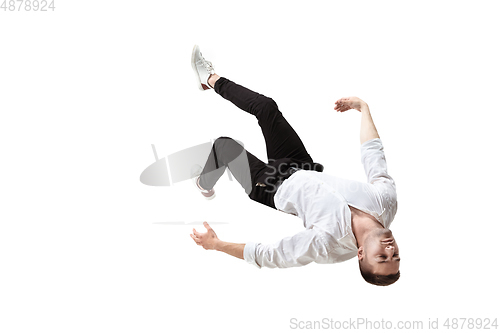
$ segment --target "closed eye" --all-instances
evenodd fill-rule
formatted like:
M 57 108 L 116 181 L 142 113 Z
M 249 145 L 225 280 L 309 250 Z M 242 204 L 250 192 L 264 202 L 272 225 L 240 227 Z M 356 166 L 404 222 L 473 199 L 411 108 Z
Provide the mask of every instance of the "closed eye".
M 378 261 L 380 263 L 384 263 L 388 262 L 387 257 L 388 256 L 382 255 L 378 255 L 377 258 L 383 259 Z M 394 261 L 398 261 L 398 262 L 400 261 L 399 254 L 395 254 L 394 253 L 393 258 L 395 258 Z

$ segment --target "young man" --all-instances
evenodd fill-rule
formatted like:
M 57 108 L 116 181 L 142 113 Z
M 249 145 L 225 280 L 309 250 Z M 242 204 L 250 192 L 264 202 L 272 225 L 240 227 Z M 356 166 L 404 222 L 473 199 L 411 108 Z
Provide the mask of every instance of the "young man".
M 201 90 L 214 89 L 216 93 L 257 118 L 266 142 L 268 163 L 259 160 L 232 138 L 222 137 L 216 140 L 206 164 L 195 179 L 196 186 L 206 198 L 211 199 L 215 194 L 213 187 L 227 167 L 243 187 L 251 199 L 284 212 L 295 215 L 302 219 L 306 229 L 291 237 L 287 237 L 274 244 L 247 243 L 237 244 L 220 240 L 212 228 L 205 222 L 206 233 L 201 233 L 193 229 L 191 236 L 195 243 L 208 250 L 218 250 L 244 260 L 258 267 L 281 268 L 303 266 L 313 262 L 324 264 L 341 262 L 358 256 L 361 274 L 367 282 L 377 285 L 390 285 L 399 278 L 399 248 L 389 228 L 398 208 L 395 184 L 392 178 L 388 175 L 383 146 L 366 103 L 357 97 L 340 98 L 336 103 L 335 110 L 342 113 L 353 108 L 361 113 L 361 158 L 367 177 L 368 183 L 347 180 L 322 173 L 322 164 L 314 163 L 297 134 L 285 119 L 272 99 L 252 91 L 216 74 L 211 63 L 204 59 L 197 45 L 192 52 L 192 64 Z

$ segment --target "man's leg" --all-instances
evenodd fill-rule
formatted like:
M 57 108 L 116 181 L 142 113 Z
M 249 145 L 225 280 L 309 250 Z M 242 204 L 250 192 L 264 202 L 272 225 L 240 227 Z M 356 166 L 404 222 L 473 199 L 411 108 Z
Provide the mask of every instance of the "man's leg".
M 211 190 L 219 179 L 223 174 L 227 167 L 245 190 L 248 196 L 252 191 L 256 175 L 262 170 L 266 168 L 266 164 L 244 149 L 243 146 L 233 139 L 226 137 L 219 137 L 214 143 L 210 154 L 200 176 L 199 185 L 204 189 Z
M 275 209 L 274 201 L 273 199 L 275 191 L 275 187 L 264 187 L 255 181 L 260 175 L 265 174 L 268 169 L 268 165 L 247 151 L 237 142 L 231 138 L 221 137 L 215 141 L 210 154 L 201 174 L 199 180 L 199 185 L 204 189 L 211 190 L 227 168 L 228 168 L 237 180 L 245 190 L 246 194 L 253 200 Z
M 203 56 L 198 46 L 195 45 L 192 52 L 191 60 L 191 64 L 196 75 L 198 86 L 201 90 L 206 90 L 212 88 L 223 97 L 245 111 L 257 117 L 265 139 L 268 158 L 270 160 L 275 160 L 285 158 L 289 158 L 309 163 L 313 163 L 302 142 L 297 134 L 285 119 L 272 99 L 236 84 L 225 78 L 221 78 L 215 73 L 211 62 L 206 60 Z
M 234 104 L 241 109 L 255 116 L 265 138 L 268 160 L 274 160 L 282 158 L 291 158 L 309 163 L 313 163 L 312 159 L 306 150 L 301 140 L 295 131 L 283 116 L 274 100 L 263 95 L 250 90 L 214 73 L 207 81 L 217 93 Z

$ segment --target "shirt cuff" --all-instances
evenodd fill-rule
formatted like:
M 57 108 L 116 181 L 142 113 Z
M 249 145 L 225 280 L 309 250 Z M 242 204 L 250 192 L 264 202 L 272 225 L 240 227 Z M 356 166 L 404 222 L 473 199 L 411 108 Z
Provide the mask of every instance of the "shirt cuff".
M 260 269 L 262 267 L 261 266 L 257 264 L 255 256 L 256 250 L 256 246 L 260 244 L 257 243 L 249 242 L 245 244 L 243 256 L 244 254 L 244 260 L 248 263 L 253 265 Z
M 380 138 L 376 138 L 368 140 L 361 144 L 361 148 L 373 146 L 382 145 L 382 142 Z
M 373 154 L 373 152 L 379 151 L 383 151 L 383 146 L 382 142 L 380 138 L 375 138 L 367 141 L 362 144 L 361 144 L 360 148 L 361 156 L 361 161 L 364 166 L 365 164 L 365 159 L 369 156 Z

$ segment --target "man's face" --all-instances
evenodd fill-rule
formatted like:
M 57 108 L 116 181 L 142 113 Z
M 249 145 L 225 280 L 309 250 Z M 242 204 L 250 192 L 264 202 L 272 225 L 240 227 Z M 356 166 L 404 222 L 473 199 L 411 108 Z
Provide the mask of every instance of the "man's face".
M 365 241 L 363 248 L 363 265 L 370 270 L 373 274 L 380 275 L 386 275 L 398 273 L 400 264 L 399 249 L 390 229 L 378 229 L 369 235 Z

